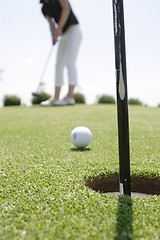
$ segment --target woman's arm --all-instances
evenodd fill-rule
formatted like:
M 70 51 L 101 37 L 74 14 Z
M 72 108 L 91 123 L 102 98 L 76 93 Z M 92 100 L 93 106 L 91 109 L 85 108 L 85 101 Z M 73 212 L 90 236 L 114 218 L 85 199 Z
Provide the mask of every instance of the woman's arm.
M 56 44 L 57 40 L 60 35 L 62 35 L 62 30 L 68 18 L 70 11 L 70 7 L 68 1 L 69 0 L 59 0 L 60 6 L 61 4 L 62 10 L 61 14 L 58 24 L 58 28 L 56 28 L 53 22 L 49 16 L 47 15 L 46 14 L 46 18 L 49 24 L 52 36 L 53 45 L 54 44 Z
M 55 42 L 54 41 L 54 37 L 56 28 L 51 18 L 52 17 L 50 17 L 47 15 L 45 16 L 47 21 L 48 21 L 51 33 L 52 37 L 53 44 L 57 43 Z
M 58 24 L 58 28 L 55 29 L 54 33 L 54 37 L 53 44 L 55 44 L 56 43 L 59 36 L 62 35 L 62 30 L 67 20 L 70 13 L 70 7 L 68 1 L 69 0 L 59 0 L 60 6 L 61 4 L 62 10 L 61 14 Z
M 58 28 L 61 32 L 68 18 L 70 11 L 70 7 L 68 1 L 69 0 L 59 0 L 59 2 L 62 8 L 62 10 L 59 22 L 58 23 Z

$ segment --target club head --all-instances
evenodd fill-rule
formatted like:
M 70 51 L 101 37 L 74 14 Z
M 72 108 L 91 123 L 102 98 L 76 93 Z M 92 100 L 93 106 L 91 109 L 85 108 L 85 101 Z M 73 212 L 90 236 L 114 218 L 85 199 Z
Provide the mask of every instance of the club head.
M 33 96 L 37 97 L 41 95 L 41 93 L 45 91 L 44 86 L 45 88 L 45 86 L 44 82 L 40 82 L 37 89 L 33 92 L 32 93 Z
M 32 92 L 32 96 L 36 97 L 40 96 L 40 93 L 36 92 Z

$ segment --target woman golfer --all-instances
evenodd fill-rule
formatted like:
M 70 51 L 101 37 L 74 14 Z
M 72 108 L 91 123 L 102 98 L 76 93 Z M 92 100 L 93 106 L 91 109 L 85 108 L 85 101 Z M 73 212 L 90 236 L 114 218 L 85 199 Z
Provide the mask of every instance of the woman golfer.
M 40 0 L 40 3 L 42 3 L 42 12 L 49 24 L 50 29 L 52 38 L 52 42 L 54 46 L 58 42 L 59 44 L 57 52 L 57 57 L 55 71 L 55 89 L 54 96 L 46 101 L 41 102 L 41 105 L 46 106 L 54 105 L 58 106 L 65 105 L 74 105 L 75 101 L 73 97 L 74 89 L 77 84 L 78 80 L 76 66 L 76 61 L 82 37 L 81 31 L 80 29 L 78 20 L 74 13 L 68 0 Z M 60 95 L 61 88 L 63 84 L 63 77 L 64 67 L 68 68 L 67 69 L 69 86 L 68 87 L 68 92 L 65 98 L 61 100 L 59 99 Z

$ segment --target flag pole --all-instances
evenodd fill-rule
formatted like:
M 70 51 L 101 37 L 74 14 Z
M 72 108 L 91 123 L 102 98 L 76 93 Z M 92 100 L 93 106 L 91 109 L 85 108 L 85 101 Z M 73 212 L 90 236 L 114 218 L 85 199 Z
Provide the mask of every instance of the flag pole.
M 113 16 L 114 34 L 115 56 L 116 78 L 117 107 L 118 127 L 118 134 L 119 156 L 119 162 L 120 180 L 119 185 L 120 191 L 120 195 L 127 195 L 131 196 L 131 191 L 130 168 L 130 159 L 129 134 L 128 111 L 128 107 L 127 84 L 127 79 L 126 60 L 125 39 L 124 16 L 123 0 L 113 0 Z

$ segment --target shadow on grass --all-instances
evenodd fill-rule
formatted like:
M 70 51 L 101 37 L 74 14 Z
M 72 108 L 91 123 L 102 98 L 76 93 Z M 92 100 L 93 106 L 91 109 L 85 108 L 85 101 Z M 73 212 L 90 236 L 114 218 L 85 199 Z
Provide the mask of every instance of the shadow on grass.
M 132 204 L 132 199 L 129 197 L 127 197 L 119 196 L 118 205 L 117 216 L 116 233 L 115 240 L 132 240 L 133 232 L 132 222 L 133 222 Z
M 118 201 L 117 213 L 116 234 L 114 239 L 117 240 L 132 240 L 133 238 L 133 221 L 132 198 L 128 196 L 119 196 Z M 153 195 L 160 195 L 160 178 L 158 177 L 138 175 L 133 175 L 135 176 L 131 176 L 131 183 L 132 195 L 135 196 L 140 197 L 144 197 L 148 195 L 148 194 Z M 86 186 L 97 192 L 102 193 L 108 193 L 108 194 L 112 193 L 116 195 L 119 194 L 119 174 L 117 173 L 112 173 L 112 174 L 96 176 L 91 178 L 88 178 L 85 182 L 85 186 Z
M 72 148 L 69 150 L 76 152 L 83 152 L 90 151 L 92 149 L 90 148 L 78 148 L 74 147 L 76 148 Z

